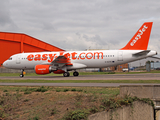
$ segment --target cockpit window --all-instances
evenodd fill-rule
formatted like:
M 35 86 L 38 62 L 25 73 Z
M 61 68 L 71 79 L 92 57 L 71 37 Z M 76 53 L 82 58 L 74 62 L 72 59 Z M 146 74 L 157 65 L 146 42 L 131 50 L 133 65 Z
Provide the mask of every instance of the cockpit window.
M 11 56 L 8 60 L 12 60 Z

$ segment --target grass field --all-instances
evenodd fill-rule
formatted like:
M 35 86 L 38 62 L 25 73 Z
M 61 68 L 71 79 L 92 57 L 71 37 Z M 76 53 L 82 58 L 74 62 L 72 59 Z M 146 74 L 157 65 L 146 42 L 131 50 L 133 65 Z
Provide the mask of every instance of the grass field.
M 132 104 L 127 101 L 133 101 L 131 97 L 125 98 L 118 98 L 120 92 L 119 87 L 114 88 L 96 87 L 47 87 L 43 86 L 39 87 L 19 86 L 0 86 L 0 119 L 5 120 L 13 119 L 34 120 L 70 120 L 82 119 L 86 119 L 88 115 L 93 114 L 97 112 L 106 111 L 117 107 L 125 104 Z M 0 83 L 160 83 L 160 80 L 30 80 L 32 79 L 24 80 L 11 80 L 0 80 Z M 85 73 L 80 73 L 80 75 L 93 75 L 109 74 L 111 73 L 99 72 L 87 72 Z M 0 73 L 0 76 L 19 76 L 19 73 Z M 148 73 L 146 72 L 134 72 L 130 73 L 114 73 L 117 74 L 135 74 Z M 38 76 L 34 73 L 27 73 L 26 76 Z M 153 71 L 150 73 L 159 73 L 159 71 Z M 56 74 L 48 74 L 51 76 L 58 75 Z
M 74 120 L 73 118 L 79 119 L 82 118 L 86 119 L 87 116 L 96 112 L 102 111 L 109 108 L 105 104 L 104 106 L 104 101 L 109 100 L 110 98 L 114 99 L 119 93 L 119 88 L 115 88 L 85 87 L 42 87 L 25 87 L 21 86 L 17 87 L 9 86 L 0 86 L 0 119 L 5 120 L 13 119 L 13 120 L 17 119 L 24 120 Z
M 94 75 L 109 74 L 134 74 L 149 73 L 160 73 L 160 71 L 152 71 L 150 72 L 79 72 L 79 75 Z M 21 74 L 19 73 L 0 73 L 0 76 L 18 76 Z M 61 74 L 55 74 L 51 73 L 51 74 L 42 75 L 45 76 L 64 76 Z M 40 76 L 35 73 L 26 73 L 25 76 Z M 70 72 L 70 74 L 73 74 L 73 72 Z

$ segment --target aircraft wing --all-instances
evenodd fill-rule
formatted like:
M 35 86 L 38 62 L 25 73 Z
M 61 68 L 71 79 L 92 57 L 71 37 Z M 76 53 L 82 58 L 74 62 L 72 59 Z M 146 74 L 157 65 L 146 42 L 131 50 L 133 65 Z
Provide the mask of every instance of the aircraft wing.
M 134 54 L 131 54 L 135 57 L 138 57 L 143 55 L 147 55 L 150 51 L 151 50 L 145 50 Z
M 68 58 L 68 54 L 70 53 L 66 53 L 65 55 L 58 56 L 58 57 L 50 63 L 53 65 L 59 67 L 63 67 L 64 65 L 68 66 L 72 66 L 73 64 L 72 65 L 71 60 L 72 59 Z

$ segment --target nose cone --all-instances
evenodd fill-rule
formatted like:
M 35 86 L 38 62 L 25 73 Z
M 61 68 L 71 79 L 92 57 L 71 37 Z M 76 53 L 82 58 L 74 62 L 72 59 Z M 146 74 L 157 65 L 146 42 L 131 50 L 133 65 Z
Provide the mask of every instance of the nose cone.
M 6 60 L 3 64 L 4 67 L 7 67 L 8 65 L 8 64 Z

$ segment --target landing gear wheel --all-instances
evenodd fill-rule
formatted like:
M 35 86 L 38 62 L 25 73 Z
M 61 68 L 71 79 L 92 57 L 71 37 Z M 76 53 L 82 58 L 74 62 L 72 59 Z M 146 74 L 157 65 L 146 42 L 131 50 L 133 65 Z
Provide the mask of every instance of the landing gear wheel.
M 22 74 L 20 74 L 21 79 L 23 77 L 25 76 Z
M 69 77 L 70 75 L 70 73 L 68 72 L 66 72 L 64 73 L 63 74 L 64 77 Z
M 75 71 L 74 73 L 73 71 L 73 76 L 78 76 L 79 74 L 79 73 Z

